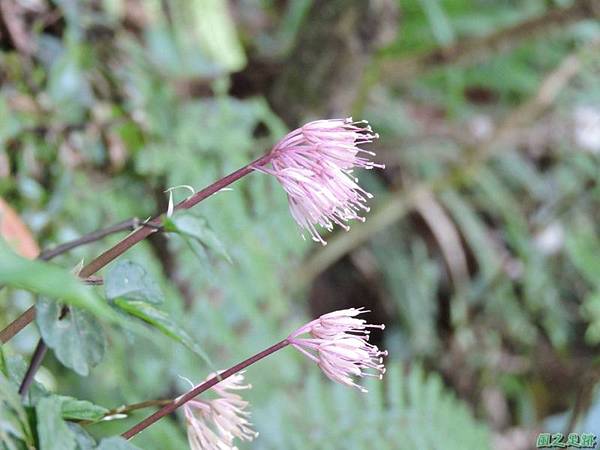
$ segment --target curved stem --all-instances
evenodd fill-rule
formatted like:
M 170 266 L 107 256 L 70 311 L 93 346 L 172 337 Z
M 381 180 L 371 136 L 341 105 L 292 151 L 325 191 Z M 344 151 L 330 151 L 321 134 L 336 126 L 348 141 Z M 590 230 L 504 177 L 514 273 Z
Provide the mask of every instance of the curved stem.
M 215 385 L 221 381 L 231 376 L 271 354 L 289 345 L 289 341 L 285 339 L 235 365 L 195 387 L 183 395 L 175 399 L 153 414 L 137 424 L 121 435 L 125 438 L 129 439 L 156 422 L 166 415 L 171 413 L 184 404 Z

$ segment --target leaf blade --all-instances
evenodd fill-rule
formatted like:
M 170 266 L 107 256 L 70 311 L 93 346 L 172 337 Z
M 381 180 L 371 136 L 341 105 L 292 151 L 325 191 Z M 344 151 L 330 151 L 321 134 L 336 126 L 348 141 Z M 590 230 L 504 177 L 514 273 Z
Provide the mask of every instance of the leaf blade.
M 196 342 L 191 337 L 187 332 L 180 327 L 170 318 L 168 314 L 143 301 L 127 300 L 118 298 L 114 300 L 114 304 L 125 312 L 136 317 L 160 330 L 165 335 L 174 339 L 182 344 L 199 356 L 205 360 L 207 364 L 212 365 L 208 356 Z

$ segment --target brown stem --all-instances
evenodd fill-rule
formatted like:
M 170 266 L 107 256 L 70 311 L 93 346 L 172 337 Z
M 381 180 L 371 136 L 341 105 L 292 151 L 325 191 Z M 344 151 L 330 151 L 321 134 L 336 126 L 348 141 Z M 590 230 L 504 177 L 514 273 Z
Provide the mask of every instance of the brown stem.
M 34 319 L 36 314 L 35 307 L 36 306 L 32 306 L 23 313 L 16 319 L 4 328 L 0 333 L 0 342 L 3 344 L 7 342 L 18 333 Z
M 196 397 L 203 392 L 209 389 L 221 381 L 231 376 L 271 354 L 285 347 L 290 343 L 285 339 L 237 364 L 232 367 L 202 383 L 163 407 L 159 410 L 134 426 L 121 435 L 128 440 L 166 415 L 173 412 L 182 405 Z
M 106 251 L 86 265 L 80 272 L 80 277 L 87 277 L 93 274 L 111 262 L 130 248 L 153 233 L 160 229 L 162 215 L 159 215 L 147 222 L 148 226 L 139 228 L 114 246 Z M 188 209 L 251 172 L 257 166 L 266 164 L 271 158 L 271 154 L 269 153 L 260 158 L 230 174 L 198 192 L 175 206 L 175 210 Z
M 80 271 L 80 277 L 86 278 L 92 275 L 115 259 L 136 244 L 153 233 L 161 230 L 161 224 L 160 220 L 162 216 L 158 216 L 144 223 L 131 234 L 111 248 L 93 260 Z M 175 206 L 175 210 L 188 209 L 232 183 L 253 171 L 255 167 L 267 164 L 272 157 L 270 152 L 242 168 L 230 174 L 198 192 L 189 198 L 181 202 Z M 35 318 L 35 307 L 33 306 L 24 313 L 0 332 L 0 339 L 2 343 L 6 342 L 19 332 Z

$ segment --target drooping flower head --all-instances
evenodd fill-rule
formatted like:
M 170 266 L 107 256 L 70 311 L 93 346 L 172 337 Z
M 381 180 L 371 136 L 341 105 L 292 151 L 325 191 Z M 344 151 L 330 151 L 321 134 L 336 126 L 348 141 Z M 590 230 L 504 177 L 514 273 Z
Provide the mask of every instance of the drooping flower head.
M 330 232 L 335 224 L 349 231 L 348 220 L 365 220 L 361 215 L 362 211 L 369 212 L 366 201 L 373 196 L 360 187 L 352 172 L 354 168 L 384 168 L 383 164 L 376 164 L 369 159 L 374 153 L 361 148 L 360 145 L 372 142 L 378 136 L 365 121 L 356 122 L 350 118 L 313 121 L 289 133 L 272 150 L 271 167 L 259 166 L 257 170 L 274 175 L 279 181 L 288 195 L 291 214 L 300 227 L 309 232 L 313 240 L 327 244 L 318 231 L 317 224 Z
M 385 371 L 382 358 L 387 355 L 387 351 L 380 351 L 378 347 L 369 343 L 370 329 L 375 328 L 384 329 L 384 325 L 376 325 L 368 324 L 365 320 L 355 317 L 369 311 L 362 308 L 352 308 L 333 312 L 323 315 L 300 328 L 290 335 L 287 340 L 293 346 L 319 365 L 325 374 L 334 381 L 357 388 L 364 392 L 368 392 L 365 388 L 356 383 L 354 379 L 366 376 L 376 376 L 381 379 Z M 311 337 L 299 337 L 305 334 Z
M 184 413 L 186 418 L 188 441 L 192 450 L 237 450 L 233 443 L 235 438 L 251 441 L 259 435 L 251 428 L 252 424 L 247 420 L 250 414 L 246 409 L 249 403 L 243 400 L 241 396 L 231 391 L 244 390 L 252 387 L 248 384 L 244 384 L 243 372 L 240 372 L 214 385 L 211 390 L 216 394 L 216 398 L 210 400 L 198 399 L 191 400 L 184 404 Z M 215 376 L 217 374 L 210 374 L 206 380 Z

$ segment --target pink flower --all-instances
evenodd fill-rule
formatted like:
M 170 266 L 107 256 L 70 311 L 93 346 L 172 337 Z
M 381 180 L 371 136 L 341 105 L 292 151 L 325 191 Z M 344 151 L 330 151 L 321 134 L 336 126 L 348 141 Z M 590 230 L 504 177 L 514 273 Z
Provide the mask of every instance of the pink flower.
M 300 328 L 288 337 L 289 343 L 319 365 L 325 374 L 334 381 L 357 388 L 364 392 L 368 391 L 353 380 L 358 377 L 371 376 L 376 376 L 381 379 L 386 370 L 383 364 L 383 356 L 387 356 L 387 351 L 380 351 L 378 347 L 369 343 L 370 328 L 384 329 L 384 325 L 377 325 L 367 324 L 365 320 L 356 318 L 360 314 L 370 312 L 362 308 L 351 308 L 325 314 Z M 300 338 L 304 334 L 308 334 L 312 337 Z
M 272 150 L 271 167 L 259 166 L 257 170 L 273 175 L 279 180 L 287 194 L 292 216 L 301 228 L 309 232 L 313 240 L 326 244 L 316 227 L 318 225 L 331 232 L 335 223 L 349 231 L 348 220 L 366 220 L 360 215 L 362 211 L 370 211 L 365 202 L 373 196 L 357 185 L 358 179 L 351 174 L 354 167 L 367 169 L 384 168 L 384 165 L 374 163 L 367 157 L 375 154 L 358 146 L 371 142 L 379 136 L 368 126 L 366 121 L 356 122 L 349 118 L 313 121 L 289 133 Z
M 197 399 L 188 401 L 184 406 L 184 412 L 188 428 L 187 432 L 189 444 L 192 450 L 225 450 L 236 449 L 232 442 L 236 438 L 251 441 L 259 435 L 251 427 L 251 423 L 247 420 L 250 414 L 246 409 L 249 403 L 243 400 L 241 396 L 230 391 L 249 389 L 252 385 L 244 384 L 243 372 L 239 372 L 215 385 L 210 389 L 217 394 L 217 398 L 211 400 Z M 211 373 L 207 380 L 216 375 Z

